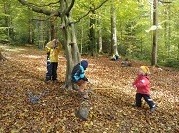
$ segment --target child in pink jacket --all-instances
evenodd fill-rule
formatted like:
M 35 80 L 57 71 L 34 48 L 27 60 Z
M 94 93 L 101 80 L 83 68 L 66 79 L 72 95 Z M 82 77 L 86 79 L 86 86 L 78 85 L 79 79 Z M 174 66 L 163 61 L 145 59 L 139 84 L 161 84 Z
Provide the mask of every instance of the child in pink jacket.
M 132 84 L 134 88 L 137 88 L 136 97 L 136 102 L 135 106 L 137 107 L 141 107 L 142 102 L 141 99 L 144 98 L 144 99 L 147 103 L 149 106 L 151 111 L 154 111 L 156 106 L 150 97 L 150 83 L 148 75 L 150 74 L 149 68 L 146 66 L 141 66 L 139 70 L 139 74 L 135 81 Z

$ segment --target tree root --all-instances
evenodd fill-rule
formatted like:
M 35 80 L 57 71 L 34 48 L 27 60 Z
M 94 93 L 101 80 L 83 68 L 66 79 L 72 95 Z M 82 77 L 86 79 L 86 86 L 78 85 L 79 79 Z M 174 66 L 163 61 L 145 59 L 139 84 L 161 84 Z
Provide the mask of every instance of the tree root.
M 0 61 L 6 61 L 8 59 L 6 58 L 2 55 L 1 51 L 0 50 Z

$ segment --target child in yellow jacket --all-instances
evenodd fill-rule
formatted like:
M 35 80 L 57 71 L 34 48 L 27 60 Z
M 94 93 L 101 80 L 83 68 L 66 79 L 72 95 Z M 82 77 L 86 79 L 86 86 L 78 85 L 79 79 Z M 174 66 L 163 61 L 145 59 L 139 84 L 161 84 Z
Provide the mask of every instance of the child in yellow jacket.
M 52 80 L 55 81 L 57 80 L 57 75 L 58 59 L 58 55 L 61 49 L 62 49 L 62 45 L 55 39 L 47 43 L 46 47 L 45 47 L 47 55 L 47 68 L 46 77 L 46 81 Z

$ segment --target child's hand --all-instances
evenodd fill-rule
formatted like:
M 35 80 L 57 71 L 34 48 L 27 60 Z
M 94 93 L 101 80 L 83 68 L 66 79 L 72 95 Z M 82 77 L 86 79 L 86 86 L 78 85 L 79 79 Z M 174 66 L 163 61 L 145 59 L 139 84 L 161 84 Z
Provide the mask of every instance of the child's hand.
M 132 84 L 131 87 L 131 93 L 135 92 L 136 90 L 136 86 Z
M 137 88 L 136 85 L 133 85 L 133 89 L 136 89 Z
M 90 84 L 88 82 L 86 85 L 87 88 L 90 88 Z
M 92 83 L 88 80 L 87 85 L 86 84 L 87 88 L 91 88 L 92 87 Z

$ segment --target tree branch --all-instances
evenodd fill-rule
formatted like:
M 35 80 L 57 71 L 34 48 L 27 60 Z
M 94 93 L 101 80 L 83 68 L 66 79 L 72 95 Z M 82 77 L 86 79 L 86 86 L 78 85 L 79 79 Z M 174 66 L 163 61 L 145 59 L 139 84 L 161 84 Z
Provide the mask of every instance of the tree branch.
M 104 0 L 106 1 L 103 1 L 100 5 L 95 8 L 91 8 L 86 14 L 80 17 L 77 21 L 71 23 L 76 23 L 80 22 L 80 20 L 87 16 L 89 16 L 87 15 L 91 12 L 93 12 L 98 9 L 109 0 Z
M 72 0 L 72 1 L 69 7 L 65 10 L 65 14 L 69 14 L 69 13 L 74 5 L 75 1 L 76 0 Z
M 168 1 L 165 1 L 157 0 L 162 3 L 167 3 L 168 4 L 173 2 L 171 1 L 172 2 Z
M 75 2 L 75 0 L 72 0 L 70 5 L 66 10 L 65 9 L 61 15 L 62 16 L 67 15 L 68 16 L 70 11 L 71 11 L 72 8 Z
M 31 8 L 32 10 L 33 11 L 38 13 L 42 13 L 51 17 L 52 16 L 59 16 L 60 18 L 61 12 L 60 14 L 59 10 L 52 11 L 44 9 L 37 7 L 37 5 L 30 3 L 29 3 L 25 0 L 17 0 L 23 5 L 25 5 Z
M 34 6 L 41 7 L 48 6 L 56 4 L 60 2 L 60 0 L 56 1 L 58 2 L 54 2 L 44 5 L 46 4 L 40 5 L 39 5 L 32 3 L 29 2 L 29 4 L 36 5 Z

